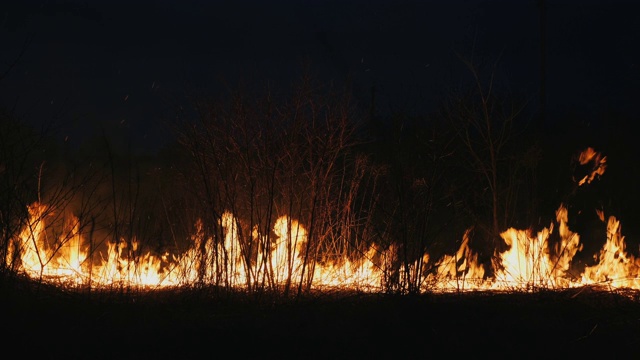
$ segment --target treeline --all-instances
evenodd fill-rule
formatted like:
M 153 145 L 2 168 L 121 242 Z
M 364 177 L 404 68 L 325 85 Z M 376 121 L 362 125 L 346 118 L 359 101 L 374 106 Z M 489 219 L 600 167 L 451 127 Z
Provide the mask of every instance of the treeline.
M 464 233 L 470 229 L 470 245 L 488 270 L 496 251 L 506 250 L 500 233 L 510 227 L 539 229 L 550 224 L 560 203 L 576 201 L 575 213 L 608 200 L 607 210 L 636 214 L 628 205 L 613 206 L 616 193 L 586 193 L 572 182 L 576 154 L 588 146 L 601 145 L 617 155 L 625 148 L 612 137 L 600 141 L 579 121 L 541 124 L 525 101 L 497 92 L 474 72 L 475 84 L 448 97 L 435 112 L 418 116 L 398 113 L 381 116 L 368 104 L 356 104 L 348 86 L 338 86 L 303 76 L 286 91 L 236 89 L 222 98 L 192 97 L 189 106 L 181 107 L 169 124 L 177 140 L 154 156 L 142 157 L 114 148 L 107 137 L 97 136 L 76 149 L 54 142 L 47 132 L 36 131 L 5 111 L 0 124 L 0 266 L 3 276 L 11 275 L 18 262 L 9 256 L 12 242 L 27 223 L 29 205 L 37 202 L 50 205 L 45 216 L 50 247 L 60 249 L 71 236 L 69 222 L 75 222 L 86 240 L 91 254 L 96 254 L 109 242 L 123 245 L 125 256 L 134 259 L 144 251 L 180 253 L 191 246 L 196 223 L 201 220 L 203 234 L 217 242 L 225 242 L 224 212 L 231 212 L 237 219 L 240 248 L 215 257 L 217 273 L 208 281 L 227 286 L 233 258 L 241 257 L 249 275 L 246 286 L 251 290 L 275 287 L 273 269 L 248 266 L 255 263 L 269 264 L 268 259 L 257 259 L 278 240 L 273 231 L 274 221 L 284 215 L 301 222 L 309 237 L 300 250 L 304 265 L 301 278 L 290 277 L 283 290 L 300 294 L 311 289 L 315 264 L 360 258 L 374 243 L 381 251 L 393 247 L 397 255 L 387 275 L 390 291 L 416 292 L 435 265 L 422 256 L 428 253 L 434 260 L 459 248 Z M 637 179 L 637 165 L 627 165 L 628 174 Z

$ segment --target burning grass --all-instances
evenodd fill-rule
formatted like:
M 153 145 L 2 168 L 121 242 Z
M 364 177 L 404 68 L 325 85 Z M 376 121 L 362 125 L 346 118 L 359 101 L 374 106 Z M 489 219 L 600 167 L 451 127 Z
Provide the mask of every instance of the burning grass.
M 5 348 L 16 347 L 34 357 L 127 358 L 199 357 L 231 353 L 244 357 L 289 356 L 311 358 L 370 357 L 430 357 L 435 354 L 521 356 L 574 355 L 588 354 L 605 349 L 609 355 L 626 355 L 640 344 L 640 259 L 628 249 L 619 220 L 597 208 L 603 243 L 588 264 L 575 261 L 585 244 L 568 222 L 568 208 L 561 203 L 549 225 L 539 230 L 510 228 L 492 231 L 491 247 L 480 257 L 472 235 L 477 223 L 466 229 L 461 239 L 431 239 L 441 231 L 425 227 L 448 216 L 430 210 L 410 221 L 401 214 L 399 225 L 391 221 L 399 203 L 378 204 L 377 176 L 367 192 L 358 193 L 367 173 L 381 175 L 362 158 L 357 158 L 351 173 L 330 171 L 348 156 L 325 163 L 326 155 L 318 156 L 318 171 L 300 181 L 308 160 L 298 163 L 297 152 L 286 146 L 277 163 L 263 163 L 264 174 L 248 163 L 247 178 L 217 163 L 218 168 L 202 169 L 206 176 L 219 176 L 220 198 L 203 201 L 200 192 L 193 206 L 164 206 L 169 197 L 160 196 L 172 241 L 137 228 L 152 216 L 142 210 L 129 182 L 127 195 L 121 196 L 113 179 L 111 194 L 100 196 L 90 190 L 82 212 L 70 210 L 78 191 L 91 187 L 87 178 L 77 187 L 42 198 L 39 185 L 37 200 L 23 207 L 22 201 L 8 202 L 2 237 L 1 301 L 7 331 Z M 606 158 L 589 147 L 578 160 L 589 169 L 586 176 L 574 179 L 578 188 L 599 180 L 607 165 Z M 264 192 L 236 183 L 240 179 L 253 179 L 267 174 Z M 227 158 L 229 146 L 202 158 Z M 321 144 L 314 135 L 294 150 Z M 427 180 L 413 181 L 417 192 L 426 191 Z M 339 131 L 334 145 L 343 150 Z M 242 162 L 229 160 L 227 166 Z
M 618 289 L 640 289 L 640 260 L 627 251 L 619 220 L 612 216 L 608 218 L 606 241 L 598 254 L 594 255 L 595 263 L 576 272 L 572 267 L 573 258 L 582 248 L 579 234 L 572 232 L 568 226 L 567 209 L 561 204 L 556 213 L 556 222 L 536 233 L 529 230 L 508 229 L 500 235 L 508 247 L 504 252 L 496 251 L 492 259 L 491 275 L 487 275 L 489 269 L 478 261 L 478 254 L 471 249 L 467 231 L 458 250 L 435 260 L 426 252 L 414 262 L 401 264 L 401 257 L 394 245 L 384 248 L 376 244 L 360 249 L 360 257 L 335 256 L 331 261 L 310 256 L 308 232 L 302 224 L 286 216 L 280 217 L 275 223 L 272 238 L 255 233 L 252 240 L 242 240 L 237 219 L 227 211 L 221 218 L 222 232 L 217 239 L 203 235 L 201 220 L 196 225 L 197 230 L 191 237 L 192 244 L 179 254 L 155 254 L 142 250 L 135 239 L 121 239 L 117 242 L 107 242 L 107 251 L 90 253 L 87 248 L 93 248 L 78 229 L 78 220 L 73 220 L 69 229 L 52 243 L 47 232 L 46 213 L 51 212 L 46 205 L 35 203 L 29 207 L 30 218 L 19 235 L 10 245 L 6 261 L 17 272 L 48 283 L 66 287 L 163 289 L 208 285 L 262 291 L 309 291 L 353 290 L 371 292 L 452 292 L 486 290 L 522 291 L 527 292 L 537 289 L 563 289 L 602 284 Z M 407 279 L 420 279 L 417 288 L 410 290 L 404 287 Z M 247 250 L 256 247 L 253 253 Z

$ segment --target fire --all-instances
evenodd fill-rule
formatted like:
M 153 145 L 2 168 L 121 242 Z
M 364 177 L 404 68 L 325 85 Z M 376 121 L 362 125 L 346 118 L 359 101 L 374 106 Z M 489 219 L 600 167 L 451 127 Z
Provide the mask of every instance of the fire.
M 640 260 L 626 253 L 624 237 L 621 233 L 620 221 L 613 216 L 608 219 L 607 230 L 607 241 L 598 255 L 599 263 L 594 266 L 586 268 L 582 279 L 583 283 L 611 283 L 611 286 L 618 288 L 622 287 L 636 289 L 640 288 Z
M 598 177 L 603 175 L 606 169 L 607 164 L 607 160 L 606 156 L 602 156 L 599 152 L 596 152 L 593 148 L 589 147 L 580 153 L 578 161 L 582 165 L 591 165 L 591 172 L 582 178 L 578 180 L 578 185 L 580 186 L 591 183 L 594 179 Z
M 501 234 L 510 249 L 498 255 L 499 262 L 496 267 L 503 269 L 496 274 L 496 280 L 505 286 L 523 289 L 539 287 L 548 288 L 562 288 L 574 285 L 567 273 L 572 259 L 581 248 L 579 241 L 579 235 L 570 231 L 567 224 L 568 218 L 567 210 L 562 204 L 556 212 L 556 217 L 559 227 L 560 242 L 556 244 L 554 255 L 550 250 L 549 238 L 554 230 L 554 223 L 535 234 L 531 234 L 529 230 L 519 230 L 511 228 Z
M 500 234 L 508 247 L 507 251 L 494 253 L 491 276 L 470 246 L 469 230 L 464 234 L 460 247 L 453 253 L 435 260 L 426 252 L 413 265 L 397 269 L 397 254 L 394 245 L 387 248 L 374 244 L 361 250 L 359 258 L 333 258 L 320 261 L 309 261 L 309 255 L 313 250 L 309 243 L 309 233 L 303 224 L 288 216 L 280 216 L 274 223 L 271 234 L 262 234 L 255 226 L 248 237 L 242 238 L 238 219 L 229 211 L 220 216 L 218 225 L 222 236 L 205 235 L 203 220 L 196 220 L 189 247 L 180 254 L 154 254 L 143 249 L 137 240 L 121 238 L 108 242 L 104 252 L 92 250 L 80 229 L 80 220 L 70 217 L 55 240 L 47 232 L 48 220 L 54 212 L 48 205 L 35 202 L 28 207 L 29 218 L 19 235 L 11 242 L 6 261 L 17 271 L 41 280 L 94 287 L 121 285 L 148 288 L 159 288 L 199 283 L 222 284 L 232 287 L 244 287 L 253 284 L 270 284 L 277 287 L 308 283 L 315 289 L 355 289 L 367 291 L 384 291 L 392 274 L 422 279 L 418 290 L 437 292 L 476 290 L 529 290 L 537 288 L 558 289 L 606 283 L 609 287 L 640 289 L 640 260 L 627 253 L 619 219 L 608 217 L 606 242 L 596 257 L 597 265 L 586 267 L 579 277 L 569 271 L 573 258 L 582 248 L 579 234 L 572 232 L 568 225 L 568 210 L 562 203 L 556 211 L 556 221 L 536 233 L 529 229 L 509 228 Z M 588 147 L 580 156 L 581 165 L 592 163 L 591 173 L 578 181 L 580 185 L 587 184 L 603 174 L 606 167 L 606 158 Z M 549 240 L 556 230 L 558 242 L 553 243 Z
M 53 246 L 46 242 L 46 226 L 45 217 L 51 214 L 51 209 L 45 205 L 35 202 L 28 207 L 29 218 L 18 238 L 11 242 L 7 254 L 7 262 L 22 271 L 35 278 L 45 277 L 62 279 L 76 283 L 82 282 L 82 270 L 81 265 L 88 255 L 81 248 L 82 240 L 78 232 L 78 222 L 73 219 L 68 223 L 69 232 L 63 234 Z
M 481 289 L 487 286 L 490 283 L 484 280 L 485 268 L 477 262 L 478 255 L 473 253 L 469 247 L 469 231 L 466 231 L 463 237 L 463 241 L 459 249 L 454 255 L 445 255 L 436 265 L 438 270 L 435 275 L 431 276 L 429 281 L 437 290 L 444 291 L 458 289 L 464 290 Z

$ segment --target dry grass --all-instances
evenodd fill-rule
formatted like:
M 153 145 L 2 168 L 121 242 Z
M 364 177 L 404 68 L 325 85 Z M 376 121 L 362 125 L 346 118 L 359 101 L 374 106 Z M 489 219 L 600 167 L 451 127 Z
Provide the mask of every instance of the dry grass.
M 399 358 L 428 358 L 446 356 L 456 358 L 466 354 L 495 356 L 499 358 L 591 355 L 605 350 L 610 357 L 637 353 L 640 342 L 640 293 L 636 291 L 611 291 L 589 288 L 529 293 L 507 292 L 479 292 L 459 294 L 392 295 L 349 292 L 318 293 L 295 299 L 286 298 L 279 294 L 234 292 L 211 288 L 186 288 L 158 291 L 105 290 L 88 292 L 75 289 L 61 289 L 20 279 L 2 283 L 3 348 L 43 358 L 173 358 L 234 357 L 247 358 L 292 356 L 296 358 L 379 358 L 393 356 Z

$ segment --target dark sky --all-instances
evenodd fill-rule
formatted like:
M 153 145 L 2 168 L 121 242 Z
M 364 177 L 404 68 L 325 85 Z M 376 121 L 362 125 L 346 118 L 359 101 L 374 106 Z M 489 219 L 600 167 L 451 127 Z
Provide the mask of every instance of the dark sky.
M 187 93 L 197 91 L 215 96 L 224 80 L 233 86 L 239 79 L 261 85 L 266 80 L 285 87 L 294 79 L 306 59 L 322 80 L 351 78 L 358 100 L 367 104 L 371 85 L 377 86 L 379 108 L 411 112 L 430 112 L 439 99 L 468 76 L 455 52 L 495 64 L 500 84 L 514 93 L 526 94 L 535 105 L 540 87 L 540 9 L 538 0 L 506 1 L 455 0 L 449 1 L 152 1 L 27 1 L 6 1 L 0 9 L 0 101 L 27 121 L 36 124 L 61 123 L 60 134 L 76 142 L 102 131 L 124 142 L 130 141 L 137 150 L 154 151 L 171 139 L 161 121 L 172 113 L 172 105 Z M 546 53 L 548 106 L 550 117 L 557 122 L 566 111 L 577 109 L 587 115 L 614 109 L 636 118 L 640 113 L 640 7 L 633 1 L 572 1 L 546 0 Z

